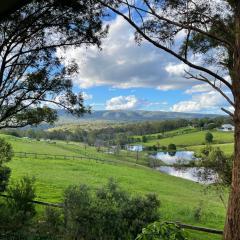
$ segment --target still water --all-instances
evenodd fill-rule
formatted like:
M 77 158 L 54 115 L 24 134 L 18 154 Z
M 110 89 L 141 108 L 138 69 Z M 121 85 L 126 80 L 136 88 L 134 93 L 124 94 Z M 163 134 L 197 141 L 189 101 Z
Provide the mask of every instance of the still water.
M 188 162 L 196 159 L 193 151 L 177 151 L 175 152 L 158 152 L 155 154 L 151 156 L 155 159 L 156 159 L 160 160 L 167 164 L 172 164 L 176 163 L 180 161 L 184 161 Z
M 203 173 L 204 169 L 202 168 L 190 167 L 192 168 L 177 169 L 173 167 L 167 166 L 156 167 L 157 171 L 158 170 L 169 175 L 179 177 L 185 179 L 191 180 L 192 181 L 201 183 L 208 184 L 216 182 L 217 178 L 216 174 L 211 174 L 209 178 L 207 179 L 203 179 L 199 176 Z

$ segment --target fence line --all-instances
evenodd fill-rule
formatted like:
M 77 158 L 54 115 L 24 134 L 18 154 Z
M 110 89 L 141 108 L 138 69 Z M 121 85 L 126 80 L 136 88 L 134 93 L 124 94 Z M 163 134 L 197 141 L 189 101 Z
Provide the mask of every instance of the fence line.
M 215 229 L 203 227 L 190 225 L 189 224 L 185 224 L 180 222 L 168 222 L 166 223 L 174 224 L 178 225 L 180 228 L 192 230 L 202 232 L 213 234 L 221 235 L 224 233 L 222 232 L 224 231 Z M 35 200 L 31 201 L 27 201 L 34 204 L 35 204 L 52 207 L 62 208 L 64 207 L 63 203 L 53 203 L 38 201 Z M 12 198 L 14 197 L 6 195 L 4 194 L 0 194 L 0 197 L 8 198 Z
M 46 157 L 44 158 L 52 159 L 75 160 L 85 160 L 83 159 L 105 162 L 117 163 L 117 161 L 103 159 L 90 156 L 86 155 L 81 156 L 75 155 L 63 155 L 57 154 L 59 155 L 53 154 L 49 154 L 29 152 L 14 152 L 14 155 L 17 157 L 24 158 L 33 157 L 37 159 L 37 158 L 41 158 Z
M 189 224 L 185 224 L 180 222 L 166 222 L 169 223 L 175 224 L 177 225 L 181 228 L 192 230 L 203 232 L 214 234 L 223 235 L 223 232 L 224 231 L 215 229 L 203 227 L 190 225 Z
M 27 201 L 34 204 L 36 204 L 46 206 L 61 208 L 63 208 L 63 204 L 61 203 L 53 203 L 45 202 L 34 200 L 30 201 Z M 14 199 L 14 197 L 4 194 L 0 194 L 0 197 Z

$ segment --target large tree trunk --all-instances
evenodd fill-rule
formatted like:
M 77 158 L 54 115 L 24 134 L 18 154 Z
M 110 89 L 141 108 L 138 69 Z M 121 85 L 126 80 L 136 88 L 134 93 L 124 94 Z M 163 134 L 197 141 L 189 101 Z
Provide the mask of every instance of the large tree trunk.
M 228 210 L 225 224 L 224 235 L 224 240 L 240 240 L 240 2 L 238 1 L 236 5 L 235 31 L 235 46 L 233 60 L 233 71 L 231 72 L 233 93 L 234 97 L 235 108 L 234 117 L 235 128 L 234 141 L 234 156 L 232 172 L 232 181 L 230 195 L 229 194 Z
M 224 240 L 240 240 L 240 101 L 239 104 L 235 111 L 234 117 L 235 127 L 235 133 L 234 140 L 235 144 L 234 151 L 234 157 L 232 173 L 232 182 L 228 205 L 228 209 L 225 226 L 224 233 Z

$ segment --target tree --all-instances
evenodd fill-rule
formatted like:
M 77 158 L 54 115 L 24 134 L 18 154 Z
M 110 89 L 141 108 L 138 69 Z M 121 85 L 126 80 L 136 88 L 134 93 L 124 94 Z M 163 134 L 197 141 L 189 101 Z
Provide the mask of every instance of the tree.
M 8 162 L 12 159 L 13 155 L 13 151 L 11 145 L 6 142 L 5 140 L 1 139 L 0 140 L 0 177 L 0 193 L 5 191 L 8 184 L 9 179 L 10 177 L 11 171 L 9 167 L 4 165 Z
M 168 150 L 169 152 L 173 152 L 176 151 L 177 148 L 176 145 L 171 143 L 171 144 L 168 145 Z
M 93 4 L 91 0 L 84 1 L 73 0 L 67 1 L 63 0 L 57 1 L 58 0 L 43 1 L 35 0 L 15 11 L 6 18 L 0 20 L 0 129 L 5 128 L 22 127 L 28 125 L 34 125 L 43 122 L 53 122 L 57 117 L 56 111 L 51 108 L 49 104 L 51 104 L 64 109 L 71 113 L 79 116 L 90 110 L 83 105 L 83 98 L 81 94 L 75 94 L 72 89 L 72 76 L 77 70 L 76 63 L 71 63 L 68 67 L 64 67 L 60 62 L 60 57 L 59 50 L 67 46 L 82 46 L 95 45 L 100 46 L 101 38 L 105 35 L 106 31 L 102 28 L 101 17 L 103 13 L 98 4 Z
M 112 1 L 106 0 L 97 0 L 104 6 L 122 17 L 136 30 L 135 39 L 139 44 L 143 40 L 147 41 L 158 49 L 166 52 L 173 56 L 178 60 L 186 65 L 186 78 L 210 85 L 214 89 L 226 99 L 230 106 L 234 109 L 234 113 L 226 109 L 222 108 L 222 110 L 231 116 L 235 125 L 235 142 L 231 190 L 224 232 L 224 240 L 239 240 L 240 232 L 240 136 L 240 35 L 240 0 L 203 1 L 195 0 L 146 0 L 138 1 L 116 0 Z M 177 38 L 180 34 L 185 36 L 182 38 Z M 197 54 L 198 59 L 194 58 L 194 54 Z
M 142 142 L 145 143 L 149 140 L 148 139 L 147 136 L 143 135 L 145 136 L 142 136 Z
M 213 136 L 211 132 L 207 132 L 205 136 L 205 139 L 207 143 L 212 143 L 213 141 Z

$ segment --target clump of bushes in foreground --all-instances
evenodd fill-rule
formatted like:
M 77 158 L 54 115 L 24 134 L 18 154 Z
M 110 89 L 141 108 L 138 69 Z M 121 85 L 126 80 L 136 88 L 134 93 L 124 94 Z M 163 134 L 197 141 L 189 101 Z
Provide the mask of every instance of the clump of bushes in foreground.
M 132 196 L 118 187 L 118 186 L 113 180 L 109 180 L 107 185 L 92 192 L 89 187 L 85 185 L 77 186 L 72 186 L 67 189 L 64 196 L 63 225 L 65 230 L 65 234 L 71 239 L 83 239 L 88 240 L 97 239 L 101 240 L 128 239 L 135 239 L 143 227 L 150 223 L 159 219 L 159 215 L 158 211 L 160 203 L 155 194 L 149 194 L 143 197 L 141 196 Z M 52 230 L 56 231 L 50 221 L 47 222 L 50 235 Z M 61 213 L 57 216 L 61 217 Z
M 7 201 L 0 206 L 1 216 L 7 217 L 1 223 L 0 236 L 2 240 L 4 236 L 13 239 L 63 239 L 90 240 L 97 239 L 101 240 L 130 239 L 135 239 L 145 226 L 159 219 L 159 210 L 160 202 L 155 194 L 149 194 L 145 196 L 132 196 L 118 187 L 115 181 L 111 180 L 103 187 L 93 191 L 87 185 L 75 186 L 69 187 L 65 192 L 63 205 L 63 209 L 47 208 L 43 217 L 39 221 L 39 217 L 35 216 L 35 205 L 28 202 L 35 197 L 33 184 L 28 178 L 24 178 L 7 192 L 14 198 Z

